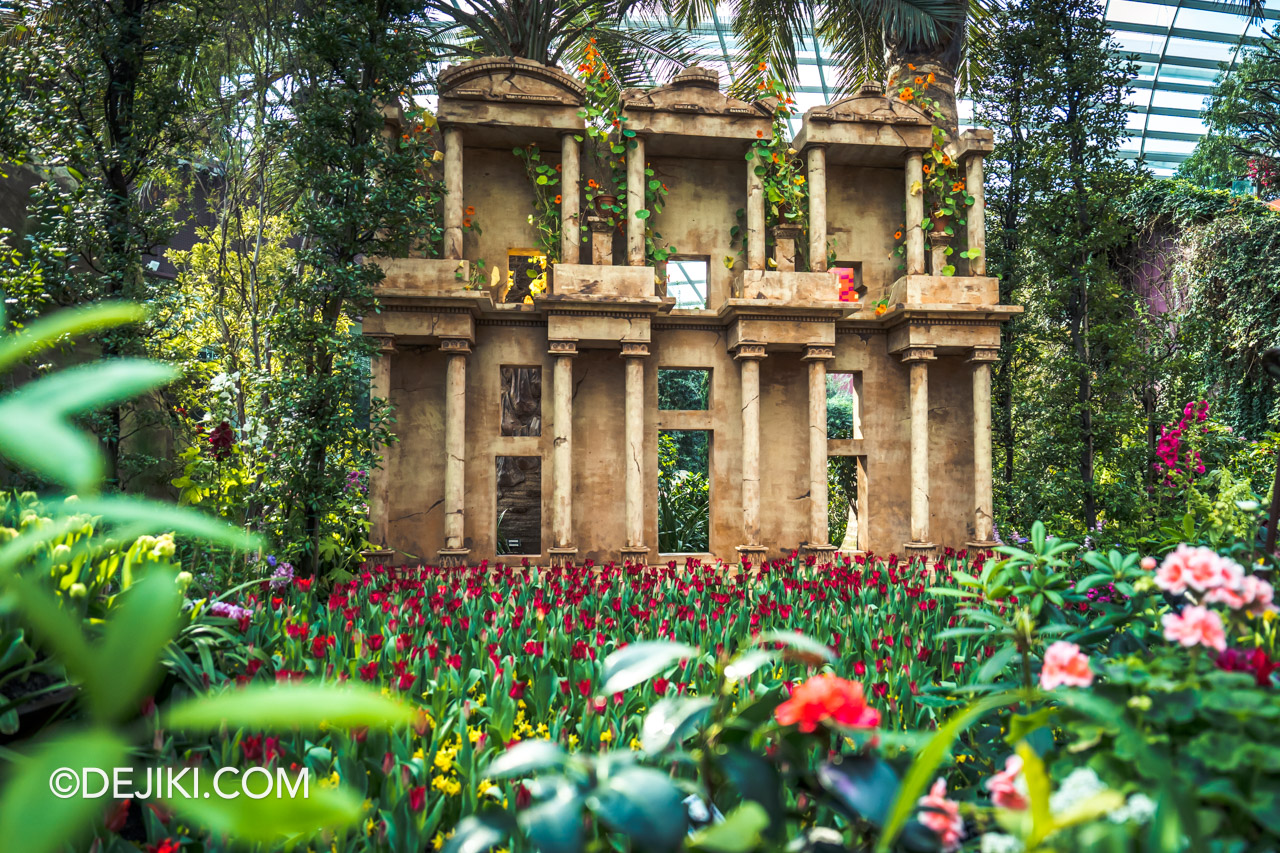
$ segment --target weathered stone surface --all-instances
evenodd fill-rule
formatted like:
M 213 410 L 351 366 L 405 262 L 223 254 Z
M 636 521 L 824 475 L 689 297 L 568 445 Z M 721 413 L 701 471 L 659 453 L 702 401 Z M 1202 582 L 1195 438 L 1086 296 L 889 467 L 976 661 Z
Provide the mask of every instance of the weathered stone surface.
M 990 507 L 989 423 L 975 408 L 989 405 L 989 360 L 1000 343 L 1000 325 L 1021 309 L 999 305 L 995 280 L 984 276 L 901 275 L 894 234 L 905 227 L 908 155 L 930 145 L 930 128 L 916 109 L 871 90 L 809 113 L 793 145 L 808 163 L 824 166 L 826 234 L 775 231 L 785 260 L 834 250 L 837 266 L 859 268 L 865 292 L 860 303 L 839 302 L 839 281 L 829 273 L 764 269 L 763 237 L 777 222 L 747 212 L 752 184 L 744 155 L 758 131 L 769 132 L 769 107 L 734 100 L 720 92 L 714 74 L 693 68 L 659 90 L 626 93 L 627 124 L 643 136 L 644 163 L 669 190 L 664 207 L 644 223 L 683 261 L 706 261 L 706 308 L 677 310 L 658 293 L 653 266 L 623 266 L 636 253 L 636 228 L 602 227 L 598 255 L 618 265 L 587 265 L 590 231 L 562 235 L 547 291 L 526 304 L 496 304 L 508 284 L 509 257 L 526 257 L 542 244 L 529 218 L 535 196 L 513 148 L 538 143 L 544 163 L 560 164 L 581 98 L 575 82 L 554 70 L 501 60 L 463 64 L 442 77 L 441 120 L 459 131 L 461 159 L 462 261 L 379 259 L 388 276 L 379 289 L 383 311 L 364 318 L 364 332 L 386 341 L 376 379 L 396 407 L 396 441 L 383 450 L 387 474 L 379 500 L 387 545 L 420 560 L 465 551 L 470 562 L 497 557 L 498 457 L 540 459 L 540 547 L 539 560 L 644 558 L 658 563 L 657 452 L 659 430 L 709 430 L 710 553 L 721 558 L 783 556 L 801 545 L 821 555 L 822 452 L 857 460 L 857 547 L 882 553 L 964 544 L 987 535 Z M 503 435 L 503 378 L 516 370 L 538 369 L 540 435 Z M 668 367 L 709 370 L 709 402 L 706 411 L 659 411 L 657 374 Z M 849 375 L 858 400 L 853 438 L 822 438 L 825 377 Z M 952 153 L 976 179 L 991 136 L 981 132 L 960 134 Z M 446 507 L 456 508 L 461 478 L 461 548 L 446 540 Z M 754 225 L 749 259 L 729 231 Z M 482 262 L 482 292 L 462 289 Z M 464 430 L 445 425 L 462 400 Z M 587 214 L 579 189 L 565 184 L 560 194 L 579 198 L 578 211 Z M 463 460 L 445 475 L 460 440 Z M 887 296 L 888 311 L 877 317 L 873 306 Z

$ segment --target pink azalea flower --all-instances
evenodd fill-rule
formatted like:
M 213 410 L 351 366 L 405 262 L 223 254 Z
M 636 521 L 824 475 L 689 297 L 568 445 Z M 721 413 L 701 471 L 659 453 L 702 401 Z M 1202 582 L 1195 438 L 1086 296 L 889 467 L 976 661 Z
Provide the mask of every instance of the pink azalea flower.
M 1165 639 L 1188 647 L 1202 645 L 1222 652 L 1226 647 L 1225 634 L 1222 621 L 1218 614 L 1203 606 L 1189 606 L 1184 608 L 1181 614 L 1165 614 L 1162 618 Z
M 984 784 L 990 793 L 996 806 L 1012 810 L 1025 810 L 1028 806 L 1028 801 L 1026 795 L 1016 783 L 1023 769 L 1023 761 L 1019 755 L 1010 755 L 1006 761 L 1004 770 L 993 775 Z
M 1243 569 L 1237 562 L 1221 556 L 1208 547 L 1191 547 L 1181 543 L 1176 549 L 1166 556 L 1155 576 L 1155 582 L 1161 589 L 1174 594 L 1181 594 L 1189 588 L 1202 592 L 1221 587 L 1237 589 L 1243 578 Z
M 1256 576 L 1250 575 L 1243 579 L 1241 588 L 1247 610 L 1255 615 L 1261 616 L 1268 611 L 1276 609 L 1274 603 L 1274 590 L 1270 583 Z
M 934 782 L 929 794 L 919 799 L 920 812 L 918 816 L 919 821 L 934 832 L 939 838 L 943 851 L 959 851 L 964 834 L 963 820 L 960 816 L 958 803 L 946 798 L 946 785 L 944 779 L 940 778 Z
M 1051 690 L 1061 685 L 1087 687 L 1092 684 L 1094 677 L 1087 658 L 1076 644 L 1064 641 L 1057 641 L 1048 647 L 1045 653 L 1040 679 L 1042 689 Z

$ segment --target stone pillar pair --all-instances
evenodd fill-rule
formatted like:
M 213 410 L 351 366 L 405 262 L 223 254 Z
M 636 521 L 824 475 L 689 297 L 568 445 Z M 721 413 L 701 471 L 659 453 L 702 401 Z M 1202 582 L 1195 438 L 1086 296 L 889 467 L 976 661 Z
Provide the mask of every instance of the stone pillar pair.
M 760 539 L 760 396 L 759 363 L 767 354 L 763 343 L 740 343 L 733 354 L 740 366 L 742 429 L 742 468 L 743 544 L 737 548 L 743 561 L 757 565 L 766 557 L 767 547 Z M 803 358 L 808 364 L 809 391 L 808 424 L 809 444 L 808 463 L 810 510 L 808 538 L 803 548 L 810 552 L 828 552 L 836 550 L 827 543 L 829 493 L 827 467 L 828 456 L 826 362 L 834 358 L 834 346 L 810 343 Z
M 921 223 L 929 211 L 925 211 L 923 152 L 912 151 L 907 154 L 905 173 L 906 207 L 905 215 L 906 275 L 922 275 L 926 273 L 924 244 L 925 237 Z M 971 155 L 965 161 L 966 189 L 975 201 L 965 214 L 968 249 L 978 251 L 978 256 L 969 261 L 969 274 L 973 276 L 986 276 L 985 235 L 985 205 L 983 157 L 979 152 Z M 950 242 L 939 237 L 934 240 L 931 262 L 932 273 L 937 276 L 948 261 L 944 249 Z
M 552 543 L 549 552 L 553 565 L 560 565 L 573 560 L 577 553 L 573 532 L 573 428 L 573 359 L 577 354 L 576 340 L 551 340 L 549 347 L 553 360 Z M 623 341 L 621 355 L 625 359 L 624 464 L 625 522 L 626 544 L 622 551 L 623 560 L 641 561 L 646 559 L 650 549 L 644 545 L 644 359 L 649 355 L 647 342 Z
M 909 365 L 910 435 L 910 541 L 904 544 L 908 554 L 932 552 L 936 546 L 930 541 L 929 416 L 928 363 L 935 360 L 934 348 L 930 346 L 908 348 L 901 354 L 902 361 Z M 974 477 L 974 539 L 968 543 L 972 547 L 993 547 L 993 514 L 991 430 L 991 388 L 990 365 L 998 359 L 998 348 L 974 347 L 968 360 L 972 367 L 972 406 Z

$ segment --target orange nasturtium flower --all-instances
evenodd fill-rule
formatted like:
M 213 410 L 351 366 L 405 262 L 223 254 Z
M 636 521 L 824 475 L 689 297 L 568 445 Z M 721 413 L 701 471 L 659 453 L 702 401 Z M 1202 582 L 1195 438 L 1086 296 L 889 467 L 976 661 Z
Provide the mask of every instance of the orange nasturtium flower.
M 958 181 L 952 184 L 952 192 L 958 192 L 964 189 L 964 181 Z
M 899 230 L 895 232 L 894 237 L 895 240 L 901 240 L 903 236 L 903 232 Z
M 908 66 L 909 70 L 914 71 L 916 70 L 916 66 L 913 64 L 908 63 Z
M 470 218 L 464 218 L 463 223 L 463 227 L 470 228 L 472 223 Z
M 924 174 L 928 174 L 932 171 L 932 167 L 928 164 L 923 164 L 922 170 Z
M 562 203 L 562 196 L 558 194 L 555 197 L 554 201 L 557 205 Z
M 932 72 L 930 72 L 927 77 L 927 82 L 931 84 L 935 82 L 936 80 L 935 74 Z
M 905 87 L 900 93 L 899 98 L 905 102 L 911 101 L 915 95 L 911 87 Z
M 599 187 L 598 183 L 593 179 L 588 179 L 588 187 L 595 189 Z
M 875 312 L 875 316 L 879 317 L 880 316 L 887 312 L 889 306 L 882 304 L 876 306 Z
M 916 76 L 914 79 L 915 84 L 918 86 L 924 85 L 924 78 L 920 76 Z
M 465 211 L 467 216 L 472 216 L 476 213 L 474 206 L 468 206 Z
M 762 71 L 766 71 L 767 69 L 767 63 L 761 62 L 758 67 L 758 70 Z

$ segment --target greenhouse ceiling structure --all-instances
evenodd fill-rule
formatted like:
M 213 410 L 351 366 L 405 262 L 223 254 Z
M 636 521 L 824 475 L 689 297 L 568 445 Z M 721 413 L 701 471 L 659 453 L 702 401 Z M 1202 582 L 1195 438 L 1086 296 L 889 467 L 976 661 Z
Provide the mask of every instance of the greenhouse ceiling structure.
M 1125 141 L 1122 154 L 1130 158 L 1142 157 L 1157 175 L 1171 175 L 1206 131 L 1199 113 L 1218 76 L 1235 65 L 1245 47 L 1258 41 L 1264 28 L 1274 29 L 1280 21 L 1280 0 L 1267 0 L 1263 20 L 1250 23 L 1230 6 L 1207 0 L 1106 0 L 1106 19 L 1124 53 L 1135 57 L 1139 69 L 1130 94 L 1129 128 L 1133 134 Z M 829 101 L 836 76 L 818 41 L 811 37 L 797 55 L 801 66 L 797 99 L 802 109 Z M 714 22 L 699 31 L 705 64 L 719 66 L 724 74 L 737 48 L 727 18 L 720 14 Z M 962 123 L 972 118 L 971 104 L 960 103 Z

